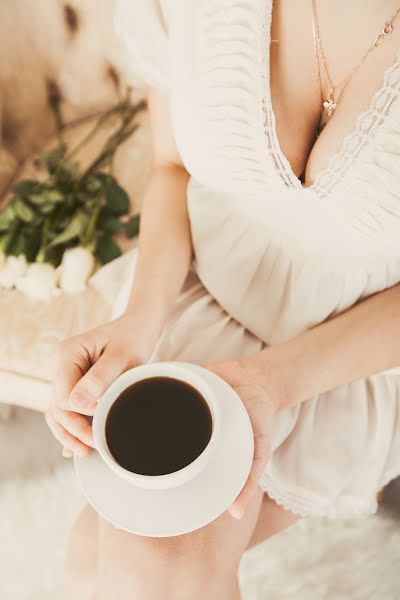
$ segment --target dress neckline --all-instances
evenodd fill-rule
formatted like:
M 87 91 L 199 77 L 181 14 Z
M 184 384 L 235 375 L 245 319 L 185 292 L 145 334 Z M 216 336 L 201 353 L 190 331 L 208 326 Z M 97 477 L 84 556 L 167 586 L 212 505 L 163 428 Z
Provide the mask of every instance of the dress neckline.
M 395 62 L 384 71 L 382 86 L 376 92 L 371 99 L 368 109 L 358 115 L 355 126 L 349 134 L 345 136 L 339 150 L 332 155 L 327 166 L 318 173 L 313 183 L 305 187 L 296 175 L 281 148 L 277 133 L 275 114 L 272 105 L 270 82 L 270 53 L 273 0 L 259 0 L 260 12 L 259 59 L 260 68 L 259 73 L 261 80 L 260 84 L 263 114 L 263 128 L 266 141 L 266 147 L 272 158 L 277 172 L 285 186 L 306 191 L 314 191 L 321 197 L 327 197 L 336 185 L 344 176 L 348 168 L 379 126 L 383 124 L 388 116 L 391 107 L 400 96 L 400 49 L 398 50 Z

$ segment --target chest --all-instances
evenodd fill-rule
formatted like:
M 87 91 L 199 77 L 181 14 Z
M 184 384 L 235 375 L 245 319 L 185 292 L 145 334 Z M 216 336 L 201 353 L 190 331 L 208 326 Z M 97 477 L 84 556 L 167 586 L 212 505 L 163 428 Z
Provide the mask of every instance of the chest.
M 363 7 L 357 2 L 349 3 L 345 0 L 338 0 L 334 3 L 306 0 L 300 0 L 296 3 L 285 0 L 274 0 L 272 5 L 270 51 L 270 84 L 272 108 L 275 115 L 277 134 L 282 151 L 287 158 L 294 173 L 298 176 L 302 175 L 306 185 L 310 185 L 328 164 L 331 157 L 340 150 L 344 140 L 355 128 L 358 115 L 370 108 L 372 96 L 382 87 L 385 72 L 396 62 L 396 56 L 400 46 L 400 27 L 393 27 L 392 33 L 381 38 L 382 44 L 373 45 L 384 26 L 398 9 L 398 3 L 390 0 L 381 3 L 380 10 L 374 10 L 373 3 L 365 3 Z M 333 86 L 337 108 L 317 140 L 316 134 L 322 114 L 324 101 L 328 99 Z
M 383 73 L 395 60 L 399 45 L 393 36 L 384 53 L 369 57 L 369 69 L 359 70 L 330 121 L 315 142 L 315 131 L 321 110 L 321 93 L 316 69 L 310 3 L 301 0 L 297 3 L 274 0 L 249 0 L 239 3 L 232 0 L 199 0 L 187 2 L 182 0 L 170 23 L 173 69 L 172 94 L 172 118 L 177 143 L 189 173 L 204 183 L 225 189 L 245 190 L 262 185 L 281 184 L 302 188 L 298 177 L 305 171 L 305 185 L 311 185 L 325 172 L 333 155 L 339 153 L 347 136 L 352 133 L 360 113 L 369 109 L 376 113 L 370 99 L 379 89 L 382 93 Z M 342 55 L 342 62 L 346 60 L 347 48 Z M 335 70 L 340 71 L 339 58 Z

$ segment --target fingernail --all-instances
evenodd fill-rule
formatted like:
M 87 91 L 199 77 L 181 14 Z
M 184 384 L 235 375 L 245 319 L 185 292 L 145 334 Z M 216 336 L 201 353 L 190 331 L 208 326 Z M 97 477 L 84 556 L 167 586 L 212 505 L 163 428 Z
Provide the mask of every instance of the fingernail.
M 91 402 L 87 398 L 81 394 L 77 392 L 77 393 L 72 394 L 70 398 L 70 402 L 75 405 L 80 407 L 84 407 Z
M 77 455 L 82 458 L 87 456 L 89 453 L 89 449 L 87 449 L 79 448 L 76 452 Z

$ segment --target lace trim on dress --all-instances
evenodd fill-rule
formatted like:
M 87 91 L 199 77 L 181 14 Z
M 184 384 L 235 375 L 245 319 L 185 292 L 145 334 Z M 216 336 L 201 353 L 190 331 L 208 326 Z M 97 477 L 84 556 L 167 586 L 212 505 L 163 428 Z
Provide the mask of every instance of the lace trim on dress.
M 374 514 L 378 507 L 376 495 L 361 501 L 355 498 L 347 501 L 340 506 L 331 505 L 324 499 L 302 489 L 294 489 L 290 490 L 277 482 L 271 478 L 264 472 L 259 481 L 260 488 L 272 499 L 286 510 L 304 517 L 319 517 L 338 518 L 363 517 L 369 514 Z M 393 477 L 385 483 L 388 483 Z
M 261 23 L 259 39 L 260 75 L 261 88 L 260 92 L 262 108 L 263 122 L 263 130 L 267 145 L 267 150 L 270 154 L 273 160 L 276 171 L 286 185 L 292 187 L 301 188 L 301 183 L 294 173 L 288 160 L 281 150 L 276 131 L 275 115 L 273 110 L 270 89 L 270 52 L 271 30 L 273 0 L 261 0 L 259 22 Z
M 385 72 L 383 85 L 374 95 L 371 101 L 369 109 L 359 115 L 356 124 L 354 131 L 344 138 L 342 149 L 332 157 L 327 167 L 316 178 L 313 187 L 320 197 L 326 197 L 337 183 L 343 176 L 347 169 L 380 126 L 384 123 L 390 112 L 391 107 L 400 98 L 400 49 L 397 54 L 396 62 L 390 67 Z

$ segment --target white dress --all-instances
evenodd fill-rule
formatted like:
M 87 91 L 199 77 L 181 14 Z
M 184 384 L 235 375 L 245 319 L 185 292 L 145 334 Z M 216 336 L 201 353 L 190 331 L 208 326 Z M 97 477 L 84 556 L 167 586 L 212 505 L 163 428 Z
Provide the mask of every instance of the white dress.
M 133 72 L 140 72 L 147 82 L 170 93 L 174 136 L 189 175 L 188 204 L 196 261 L 152 360 L 180 359 L 200 363 L 240 357 L 290 338 L 343 311 L 360 300 L 400 282 L 400 51 L 396 63 L 386 71 L 384 83 L 344 144 L 312 186 L 304 189 L 279 147 L 269 88 L 269 48 L 272 0 L 118 0 L 114 26 L 131 58 Z M 279 413 L 274 424 L 272 455 L 258 484 L 278 503 L 298 514 L 350 517 L 376 512 L 378 490 L 400 473 L 400 370 L 391 370 L 338 387 Z M 119 291 L 119 308 L 126 302 L 134 260 L 130 256 L 109 270 Z

